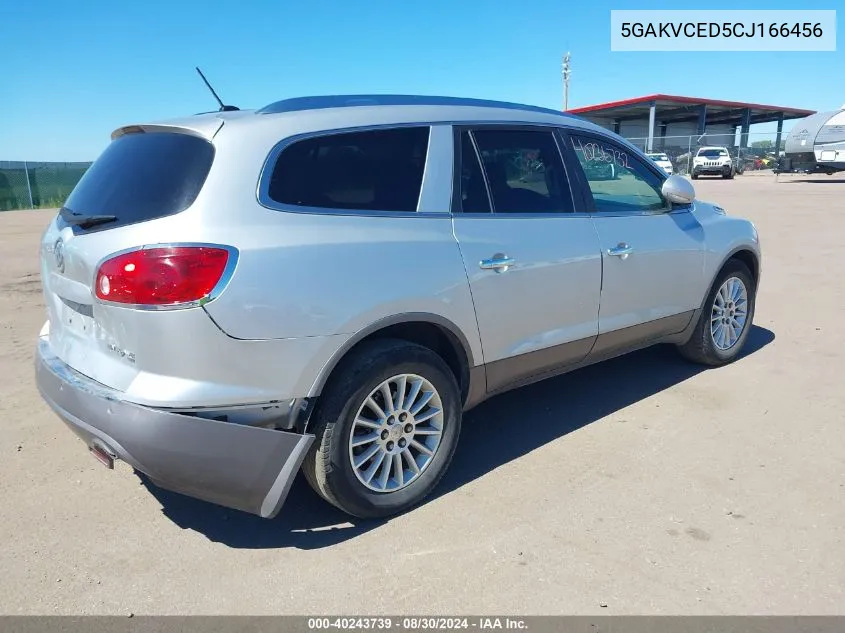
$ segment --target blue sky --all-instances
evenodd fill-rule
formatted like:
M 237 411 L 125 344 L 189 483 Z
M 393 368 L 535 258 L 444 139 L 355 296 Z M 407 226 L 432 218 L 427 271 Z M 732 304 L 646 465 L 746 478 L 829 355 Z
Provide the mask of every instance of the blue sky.
M 199 64 L 225 101 L 242 107 L 257 107 L 288 96 L 370 92 L 441 94 L 509 100 L 550 107 L 562 107 L 561 56 L 568 48 L 572 53 L 571 107 L 659 92 L 828 110 L 845 104 L 845 43 L 839 35 L 836 53 L 615 53 L 610 51 L 610 9 L 682 8 L 676 1 L 588 0 L 450 0 L 245 0 L 216 4 L 207 0 L 88 0 L 81 2 L 34 0 L 18 3 L 3 15 L 3 74 L 0 85 L 0 160 L 92 160 L 106 146 L 111 131 L 119 125 L 211 110 L 215 105 L 193 68 Z M 766 9 L 843 9 L 842 0 L 767 0 Z M 736 9 L 760 7 L 759 0 L 708 0 L 708 8 Z

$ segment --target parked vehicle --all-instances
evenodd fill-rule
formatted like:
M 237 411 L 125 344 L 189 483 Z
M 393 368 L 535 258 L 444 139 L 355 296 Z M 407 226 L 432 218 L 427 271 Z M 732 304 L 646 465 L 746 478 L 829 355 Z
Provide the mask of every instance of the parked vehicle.
M 720 175 L 726 179 L 732 179 L 736 172 L 736 164 L 725 147 L 702 147 L 696 153 L 693 159 L 693 163 L 691 177 L 695 179 L 702 175 Z
M 777 172 L 823 173 L 829 175 L 845 170 L 845 103 L 839 110 L 816 113 L 795 123 L 792 129 L 786 138 L 784 146 L 785 152 L 777 167 Z
M 753 224 L 697 199 L 688 180 L 666 174 L 628 141 L 578 117 L 529 106 L 461 98 L 383 96 L 290 98 L 254 111 L 227 111 L 120 128 L 45 231 L 41 244 L 41 276 L 49 315 L 37 343 L 36 381 L 45 400 L 107 467 L 120 458 L 164 488 L 265 517 L 275 517 L 299 468 L 325 500 L 358 518 L 393 515 L 419 503 L 434 489 L 453 457 L 465 411 L 496 394 L 657 343 L 674 344 L 690 360 L 715 367 L 736 360 L 750 332 L 760 274 L 760 244 Z M 592 178 L 595 164 L 612 165 L 618 179 Z
M 673 166 L 671 161 L 668 156 L 664 153 L 650 153 L 646 155 L 667 174 L 670 175 L 673 173 Z

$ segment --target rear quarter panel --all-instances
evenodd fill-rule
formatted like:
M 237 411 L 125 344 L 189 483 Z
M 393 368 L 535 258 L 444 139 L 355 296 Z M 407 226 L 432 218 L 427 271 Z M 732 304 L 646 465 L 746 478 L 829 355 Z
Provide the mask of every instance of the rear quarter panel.
M 264 217 L 231 229 L 226 238 L 240 250 L 238 265 L 225 293 L 205 307 L 213 319 L 230 336 L 247 339 L 289 338 L 352 333 L 386 316 L 414 312 L 430 312 L 447 318 L 465 332 L 473 332 L 475 319 L 465 273 L 448 215 L 438 218 L 359 217 L 300 214 L 258 209 L 249 214 Z
M 205 309 L 227 335 L 241 339 L 275 339 L 354 334 L 386 317 L 410 313 L 434 314 L 450 322 L 466 337 L 472 357 L 480 362 L 482 356 L 472 299 L 449 213 L 450 188 L 435 197 L 424 189 L 422 196 L 434 212 L 422 214 L 354 215 L 284 211 L 263 207 L 257 200 L 259 177 L 271 148 L 287 136 L 303 132 L 282 118 L 277 125 L 241 129 L 227 136 L 225 127 L 214 140 L 218 150 L 214 171 L 207 185 L 213 191 L 212 200 L 226 200 L 226 205 L 208 201 L 202 213 L 241 254 L 228 288 Z M 434 142 L 436 138 L 452 140 L 450 134 L 433 134 L 429 157 L 451 166 L 451 149 Z

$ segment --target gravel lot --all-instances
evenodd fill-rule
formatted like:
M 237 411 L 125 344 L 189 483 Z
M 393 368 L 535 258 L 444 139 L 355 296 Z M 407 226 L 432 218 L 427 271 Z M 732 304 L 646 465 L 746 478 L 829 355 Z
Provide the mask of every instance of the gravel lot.
M 52 212 L 33 211 L 0 213 L 0 500 L 0 613 L 245 614 L 261 613 L 464 614 L 470 613 L 559 614 L 845 614 L 845 341 L 842 324 L 845 290 L 840 257 L 845 226 L 845 179 L 743 176 L 732 181 L 698 180 L 699 196 L 756 221 L 765 256 L 756 323 L 745 357 L 729 367 L 706 371 L 677 359 L 672 349 L 655 348 L 500 396 L 469 414 L 452 469 L 428 504 L 388 522 L 351 522 L 317 498 L 300 478 L 278 519 L 266 521 L 147 487 L 124 465 L 107 472 L 39 399 L 33 381 L 32 348 L 44 318 L 37 264 L 37 242 Z

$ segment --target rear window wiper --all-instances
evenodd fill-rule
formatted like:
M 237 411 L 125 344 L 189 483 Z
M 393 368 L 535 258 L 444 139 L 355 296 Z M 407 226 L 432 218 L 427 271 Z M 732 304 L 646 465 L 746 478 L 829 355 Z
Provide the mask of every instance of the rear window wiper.
M 73 212 L 66 208 L 60 209 L 60 215 L 66 223 L 83 228 L 89 228 L 97 225 L 109 223 L 117 220 L 117 216 L 113 215 L 84 215 Z

